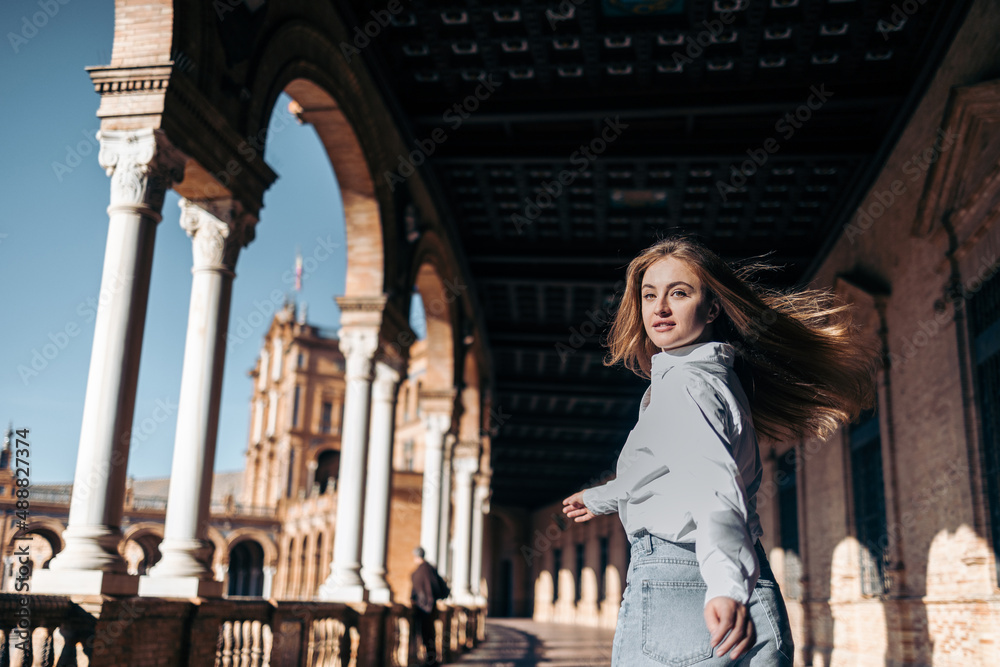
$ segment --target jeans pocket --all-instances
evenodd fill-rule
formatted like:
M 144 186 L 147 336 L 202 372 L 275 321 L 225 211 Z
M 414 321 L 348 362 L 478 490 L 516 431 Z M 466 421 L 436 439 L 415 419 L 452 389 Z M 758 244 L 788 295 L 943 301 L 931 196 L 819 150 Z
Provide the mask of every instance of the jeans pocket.
M 778 651 L 791 663 L 794 651 L 794 646 L 787 611 L 778 584 L 774 581 L 759 578 L 753 593 L 758 599 L 770 625 L 770 630 L 776 641 Z
M 687 667 L 714 658 L 711 637 L 704 619 L 704 599 L 707 588 L 705 584 L 682 581 L 668 581 L 642 580 L 642 651 L 646 656 L 671 667 Z

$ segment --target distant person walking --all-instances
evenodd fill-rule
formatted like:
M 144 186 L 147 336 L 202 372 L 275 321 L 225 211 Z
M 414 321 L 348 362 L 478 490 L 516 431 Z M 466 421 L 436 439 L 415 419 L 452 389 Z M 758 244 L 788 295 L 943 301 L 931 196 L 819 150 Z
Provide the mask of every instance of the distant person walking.
M 450 594 L 450 589 L 433 565 L 424 560 L 425 552 L 423 548 L 418 546 L 413 553 L 417 566 L 412 575 L 411 601 L 413 612 L 413 627 L 411 631 L 411 640 L 414 640 L 419 633 L 425 650 L 424 667 L 434 667 L 441 664 L 437 657 L 433 614 L 437 600 L 447 598 Z

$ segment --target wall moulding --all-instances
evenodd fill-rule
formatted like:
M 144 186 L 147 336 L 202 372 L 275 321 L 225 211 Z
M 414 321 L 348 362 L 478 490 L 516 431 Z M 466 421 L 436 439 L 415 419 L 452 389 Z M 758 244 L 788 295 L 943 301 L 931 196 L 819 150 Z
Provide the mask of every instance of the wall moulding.
M 940 234 L 950 227 L 955 235 L 954 255 L 961 257 L 1000 219 L 1000 79 L 954 89 L 940 130 L 955 142 L 932 166 L 925 184 L 916 218 L 911 233 L 914 237 L 927 238 Z

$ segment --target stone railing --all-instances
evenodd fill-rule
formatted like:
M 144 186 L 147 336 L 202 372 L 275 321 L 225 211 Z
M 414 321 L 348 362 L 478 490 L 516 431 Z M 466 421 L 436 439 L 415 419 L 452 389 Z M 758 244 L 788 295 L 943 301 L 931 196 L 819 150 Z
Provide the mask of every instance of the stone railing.
M 191 601 L 150 598 L 81 598 L 4 594 L 0 598 L 0 667 L 94 666 L 157 664 L 164 665 L 211 665 L 222 667 L 409 667 L 419 664 L 411 638 L 412 616 L 409 606 L 399 605 L 220 599 Z M 435 616 L 438 656 L 447 662 L 485 639 L 485 609 L 440 605 Z

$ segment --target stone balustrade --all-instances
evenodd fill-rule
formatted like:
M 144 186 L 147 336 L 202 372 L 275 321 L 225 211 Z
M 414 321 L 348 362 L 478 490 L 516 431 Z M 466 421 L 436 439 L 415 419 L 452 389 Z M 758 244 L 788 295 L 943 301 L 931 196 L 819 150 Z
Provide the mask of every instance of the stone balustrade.
M 210 600 L 184 601 L 142 597 L 114 598 L 0 594 L 0 667 L 116 667 L 124 665 L 214 665 L 218 667 L 349 667 L 407 667 L 418 664 L 411 636 L 411 607 L 399 604 L 383 604 L 280 601 Z M 435 621 L 438 655 L 448 662 L 485 639 L 485 608 L 439 605 Z

